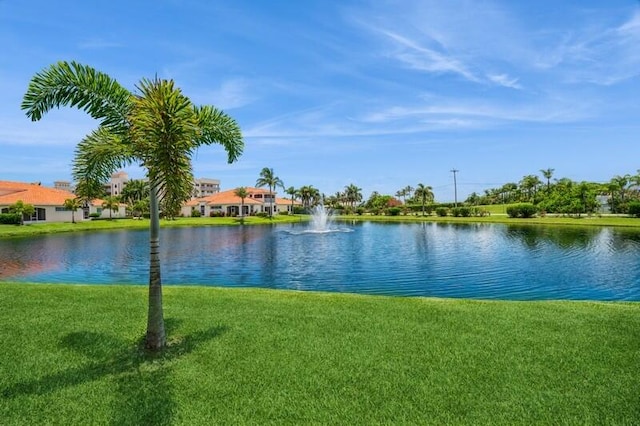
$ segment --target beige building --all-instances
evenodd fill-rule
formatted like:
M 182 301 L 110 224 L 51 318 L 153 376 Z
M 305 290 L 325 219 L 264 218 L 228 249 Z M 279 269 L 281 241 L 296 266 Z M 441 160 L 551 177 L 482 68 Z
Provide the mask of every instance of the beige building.
M 119 196 L 129 180 L 128 174 L 123 171 L 118 171 L 120 172 L 113 173 L 109 182 L 104 185 L 104 189 L 107 195 L 112 196 Z
M 194 180 L 194 197 L 199 198 L 208 196 L 213 195 L 220 192 L 220 180 L 207 178 L 198 178 Z

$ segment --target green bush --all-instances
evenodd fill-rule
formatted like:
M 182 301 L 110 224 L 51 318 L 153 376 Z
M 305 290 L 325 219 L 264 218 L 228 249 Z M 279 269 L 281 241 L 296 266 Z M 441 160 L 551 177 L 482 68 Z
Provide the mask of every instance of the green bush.
M 99 213 L 97 213 L 93 212 L 95 213 L 91 213 L 90 212 L 89 217 L 93 219 L 98 218 L 102 215 Z
M 202 215 L 200 211 L 196 209 L 193 209 L 191 212 L 191 217 L 201 217 Z
M 363 215 L 365 212 L 365 208 L 363 207 L 358 207 L 356 210 L 356 214 L 359 215 Z
M 287 211 L 280 211 L 279 210 L 278 215 L 285 216 L 289 215 L 289 212 Z
M 451 211 L 452 215 L 455 217 L 470 217 L 471 215 L 471 209 L 468 207 L 454 207 Z
M 638 201 L 632 201 L 627 204 L 628 209 L 628 214 L 631 216 L 640 218 L 640 202 Z
M 444 217 L 448 215 L 449 209 L 445 207 L 438 207 L 435 209 L 437 216 Z
M 487 210 L 483 208 L 475 207 L 474 206 L 471 210 L 471 214 L 476 217 L 483 217 L 491 215 L 489 214 L 491 213 Z
M 529 218 L 534 217 L 538 210 L 533 204 L 529 203 L 521 203 L 515 204 L 507 207 L 507 213 L 509 217 L 514 218 Z
M 392 207 L 387 210 L 387 214 L 391 216 L 397 216 L 400 214 L 401 210 L 401 208 L 397 207 Z
M 256 216 L 262 218 L 268 218 L 269 216 L 269 214 L 265 212 L 260 212 L 256 213 Z
M 21 215 L 16 213 L 4 213 L 0 214 L 0 224 L 16 225 L 20 225 L 21 223 Z

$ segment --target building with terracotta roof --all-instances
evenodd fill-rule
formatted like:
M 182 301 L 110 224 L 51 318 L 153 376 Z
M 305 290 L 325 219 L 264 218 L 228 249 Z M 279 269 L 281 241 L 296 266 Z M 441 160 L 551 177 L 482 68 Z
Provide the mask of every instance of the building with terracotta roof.
M 9 213 L 9 207 L 19 201 L 35 206 L 35 213 L 29 218 L 25 217 L 25 222 L 60 222 L 71 221 L 71 211 L 64 208 L 64 203 L 66 199 L 71 199 L 76 198 L 74 194 L 68 191 L 45 187 L 38 184 L 34 184 L 6 181 L 0 181 L 0 213 Z M 82 210 L 79 208 L 75 215 L 76 220 L 82 220 Z
M 35 206 L 35 211 L 33 216 L 24 218 L 25 223 L 36 222 L 72 222 L 72 212 L 64 207 L 65 200 L 76 198 L 76 195 L 69 191 L 41 186 L 40 184 L 35 184 L 7 181 L 0 181 L 0 213 L 9 213 L 9 207 L 18 201 Z M 79 208 L 74 214 L 73 219 L 77 221 L 88 220 L 92 213 L 102 218 L 117 218 L 126 216 L 126 206 L 122 203 L 116 211 L 110 211 L 102 207 L 103 200 L 95 199 L 84 208 Z
M 241 198 L 235 195 L 236 188 L 231 190 L 224 191 L 205 197 L 195 198 L 186 203 L 181 210 L 181 214 L 185 216 L 191 216 L 193 210 L 198 210 L 202 216 L 239 216 L 243 204 Z M 270 214 L 272 206 L 274 214 L 281 212 L 285 212 L 292 213 L 292 204 L 290 199 L 282 198 L 277 198 L 275 192 L 270 195 L 269 190 L 260 188 L 246 187 L 248 195 L 244 200 L 244 210 L 242 215 L 247 216 L 263 213 Z M 300 203 L 294 202 L 293 207 L 302 205 Z

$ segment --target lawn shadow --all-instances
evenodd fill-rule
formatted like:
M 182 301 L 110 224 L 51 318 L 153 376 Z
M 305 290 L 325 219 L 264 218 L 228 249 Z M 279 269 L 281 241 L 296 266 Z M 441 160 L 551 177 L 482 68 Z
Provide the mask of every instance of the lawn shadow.
M 1 398 L 14 398 L 20 395 L 45 395 L 58 390 L 111 376 L 117 385 L 112 411 L 111 423 L 115 425 L 128 424 L 170 424 L 177 410 L 170 378 L 173 362 L 197 349 L 201 345 L 219 336 L 229 329 L 224 326 L 213 327 L 184 336 L 172 337 L 179 322 L 168 318 L 165 322 L 167 333 L 170 338 L 166 349 L 158 353 L 151 353 L 144 349 L 144 339 L 134 342 L 128 342 L 103 333 L 84 331 L 69 333 L 61 339 L 60 346 L 86 356 L 87 361 L 82 367 L 74 368 L 44 376 L 38 379 L 17 383 L 0 390 Z

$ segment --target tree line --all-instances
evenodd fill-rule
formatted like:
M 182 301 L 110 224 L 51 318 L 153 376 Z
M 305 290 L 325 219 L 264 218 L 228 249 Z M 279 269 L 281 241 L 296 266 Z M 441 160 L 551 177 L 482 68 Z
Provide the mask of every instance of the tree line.
M 530 203 L 536 206 L 538 210 L 546 213 L 571 214 L 595 213 L 601 208 L 602 203 L 598 198 L 606 199 L 606 203 L 611 213 L 620 214 L 632 214 L 636 209 L 635 205 L 640 202 L 640 170 L 635 174 L 616 175 L 606 183 L 585 181 L 578 182 L 567 178 L 553 179 L 554 169 L 550 168 L 540 170 L 541 176 L 531 174 L 525 176 L 518 182 L 510 182 L 498 187 L 485 190 L 483 194 L 471 193 L 465 201 L 466 205 L 486 205 L 497 204 Z

